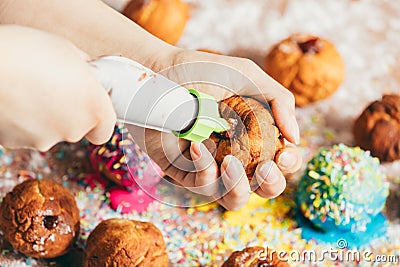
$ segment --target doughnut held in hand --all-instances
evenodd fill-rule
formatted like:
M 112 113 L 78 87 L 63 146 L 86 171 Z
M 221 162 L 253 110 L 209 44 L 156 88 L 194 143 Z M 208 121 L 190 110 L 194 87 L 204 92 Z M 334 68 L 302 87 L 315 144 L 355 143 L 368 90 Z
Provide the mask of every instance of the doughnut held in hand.
M 269 75 L 280 83 L 294 94 L 297 106 L 302 106 L 328 97 L 334 93 L 340 85 L 344 79 L 345 70 L 343 60 L 333 44 L 327 40 L 316 36 L 305 34 L 294 34 L 274 46 L 266 57 L 265 62 L 265 70 Z
M 93 230 L 88 239 L 85 254 L 85 267 L 94 267 L 101 266 L 105 267 L 114 266 L 155 266 L 164 267 L 168 266 L 168 258 L 164 241 L 161 233 L 152 223 L 123 219 L 110 219 L 102 222 Z
M 362 149 L 370 150 L 372 155 L 377 157 L 382 161 L 389 162 L 400 159 L 400 95 L 384 95 L 381 100 L 375 101 L 369 105 L 355 122 L 353 130 L 356 144 L 360 146 Z
M 60 256 L 66 253 L 74 242 L 79 234 L 80 222 L 79 212 L 73 195 L 65 188 L 61 185 L 49 180 L 38 180 L 32 179 L 25 181 L 17 186 L 10 192 L 6 195 L 1 204 L 0 213 L 0 225 L 5 237 L 15 249 L 26 255 L 37 258 L 52 258 Z
M 222 101 L 219 106 L 220 114 L 223 118 L 227 120 L 230 126 L 230 130 L 222 133 L 213 133 L 209 139 L 205 141 L 205 144 L 212 153 L 215 154 L 215 159 L 218 164 L 221 164 L 225 156 L 230 154 L 236 157 L 240 160 L 244 167 L 248 178 L 252 179 L 254 173 L 259 162 L 267 160 L 273 160 L 277 150 L 282 147 L 282 142 L 278 128 L 274 125 L 274 121 L 270 112 L 265 106 L 258 101 L 249 97 L 233 96 Z

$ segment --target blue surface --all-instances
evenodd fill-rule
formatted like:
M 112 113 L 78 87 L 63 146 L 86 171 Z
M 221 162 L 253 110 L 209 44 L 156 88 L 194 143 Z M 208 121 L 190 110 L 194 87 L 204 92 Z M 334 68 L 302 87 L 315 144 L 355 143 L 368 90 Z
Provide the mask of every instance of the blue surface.
M 319 243 L 323 243 L 328 244 L 332 246 L 332 248 L 359 248 L 368 245 L 372 240 L 386 236 L 386 232 L 388 225 L 387 220 L 381 212 L 373 218 L 371 222 L 365 227 L 367 227 L 366 231 L 360 231 L 356 232 L 339 230 L 340 229 L 331 229 L 330 231 L 324 232 L 313 227 L 309 220 L 308 220 L 302 215 L 300 211 L 296 211 L 296 219 L 299 225 L 302 229 L 302 238 L 308 240 L 314 239 Z

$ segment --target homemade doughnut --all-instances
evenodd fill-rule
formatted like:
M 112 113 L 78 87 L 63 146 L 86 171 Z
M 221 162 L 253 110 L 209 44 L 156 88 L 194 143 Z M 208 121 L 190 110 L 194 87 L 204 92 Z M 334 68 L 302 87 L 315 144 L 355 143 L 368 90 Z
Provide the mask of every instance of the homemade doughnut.
M 124 9 L 122 13 L 152 34 L 161 39 L 173 45 L 177 43 L 183 32 L 189 16 L 189 8 L 188 4 L 179 0 L 131 0 Z
M 101 173 L 116 184 L 124 187 L 128 190 L 136 186 L 136 188 L 139 181 L 142 187 L 150 188 L 159 182 L 163 175 L 161 170 L 158 165 L 151 160 L 146 153 L 145 153 L 136 145 L 128 131 L 124 128 L 122 124 L 118 123 L 114 126 L 114 131 L 110 140 L 102 146 L 90 146 L 90 159 L 94 169 Z
M 370 152 L 362 150 L 358 147 L 353 148 L 341 144 L 328 148 L 322 148 L 308 163 L 305 171 L 298 184 L 297 197 L 297 203 L 300 211 L 305 218 L 310 221 L 313 226 L 323 232 L 336 231 L 346 231 L 354 233 L 365 232 L 368 224 L 374 221 L 377 214 L 381 212 L 385 204 L 389 191 L 389 185 L 379 167 L 379 159 L 370 156 Z
M 302 106 L 328 97 L 335 92 L 344 79 L 345 70 L 343 60 L 333 44 L 327 40 L 319 37 L 307 34 L 294 34 L 274 46 L 266 57 L 265 62 L 265 70 L 269 75 L 280 83 L 294 94 L 297 106 Z
M 222 53 L 217 51 L 211 50 L 212 49 L 199 48 L 201 49 L 197 49 L 197 51 L 202 52 L 210 53 L 213 54 L 222 55 Z
M 259 162 L 266 160 L 274 160 L 275 152 L 282 146 L 282 142 L 278 128 L 274 125 L 274 121 L 270 112 L 265 106 L 256 100 L 249 97 L 233 96 L 222 101 L 219 105 L 220 115 L 227 120 L 230 126 L 230 130 L 220 133 L 213 133 L 210 138 L 204 142 L 208 149 L 215 155 L 215 159 L 218 164 L 221 164 L 225 156 L 230 154 L 238 158 L 244 166 L 248 179 L 252 179 L 255 170 Z
M 141 150 L 135 143 L 128 131 L 124 128 L 122 124 L 118 123 L 114 127 L 114 132 L 110 140 L 106 144 L 99 146 L 90 145 L 90 159 L 94 169 L 116 184 L 109 189 L 107 195 L 110 201 L 110 205 L 113 209 L 123 213 L 129 213 L 135 210 L 139 212 L 145 211 L 150 203 L 154 202 L 156 193 L 156 185 L 162 179 L 163 174 L 159 166 L 150 159 L 148 155 Z
M 6 195 L 1 204 L 0 213 L 0 225 L 5 237 L 15 249 L 26 255 L 37 258 L 52 258 L 60 256 L 67 252 L 78 236 L 80 227 L 80 221 L 79 212 L 73 195 L 61 185 L 49 180 L 43 180 L 29 179 L 18 185 L 10 192 Z
M 268 250 L 262 247 L 248 247 L 240 251 L 233 252 L 230 256 L 224 263 L 221 267 L 244 267 L 242 266 L 251 267 L 289 267 L 290 265 L 286 262 L 279 259 L 276 253 L 272 253 Z
M 161 233 L 152 223 L 123 219 L 109 219 L 102 222 L 93 230 L 89 236 L 85 252 L 85 256 L 84 267 L 96 267 L 100 266 L 104 267 L 113 266 L 139 267 L 153 266 L 164 267 L 168 266 L 168 257 L 163 237 Z
M 372 102 L 362 113 L 355 122 L 353 130 L 356 144 L 357 145 L 366 150 L 370 150 L 372 155 L 377 157 L 382 161 L 389 162 L 400 159 L 400 95 L 391 94 L 393 95 L 384 95 L 381 100 Z

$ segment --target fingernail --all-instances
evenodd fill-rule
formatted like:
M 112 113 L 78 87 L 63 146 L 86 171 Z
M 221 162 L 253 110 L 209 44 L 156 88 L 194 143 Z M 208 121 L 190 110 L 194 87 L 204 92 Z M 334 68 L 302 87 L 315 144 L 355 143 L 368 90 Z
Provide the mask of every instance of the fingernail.
M 297 146 L 300 142 L 300 136 L 299 127 L 297 123 L 297 121 L 294 121 L 292 128 L 294 133 L 294 141 Z
M 281 153 L 278 159 L 278 164 L 281 168 L 285 170 L 289 170 L 293 168 L 295 166 L 297 158 L 291 153 L 287 152 L 282 152 L 284 153 Z
M 265 182 L 271 184 L 275 183 L 278 179 L 278 175 L 276 175 L 273 167 L 272 166 L 272 161 L 268 161 L 261 166 L 259 170 L 259 174 L 262 178 L 264 183 Z
M 299 145 L 300 143 L 300 134 L 298 128 L 297 130 L 297 134 L 295 136 L 294 140 L 296 145 Z
M 240 161 L 233 156 L 231 155 L 226 155 L 221 165 L 221 167 L 223 167 L 227 173 L 228 177 L 235 177 L 241 174 L 241 171 L 238 165 L 239 165 Z
M 202 154 L 201 152 L 200 143 L 195 143 L 194 141 L 191 145 L 191 154 L 192 160 L 196 160 L 200 159 Z

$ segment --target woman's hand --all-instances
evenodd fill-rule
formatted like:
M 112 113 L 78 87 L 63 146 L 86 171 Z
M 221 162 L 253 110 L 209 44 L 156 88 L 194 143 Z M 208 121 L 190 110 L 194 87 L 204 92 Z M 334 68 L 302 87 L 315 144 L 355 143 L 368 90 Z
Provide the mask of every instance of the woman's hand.
M 37 30 L 16 26 L 0 26 L 0 131 L 0 144 L 9 148 L 35 148 L 43 151 L 47 150 L 60 141 L 76 142 L 86 136 L 89 141 L 96 144 L 104 143 L 109 139 L 112 133 L 116 118 L 110 99 L 100 84 L 96 81 L 87 64 L 88 56 L 65 39 Z
M 299 153 L 292 143 L 298 143 L 299 133 L 294 114 L 294 102 L 291 94 L 267 75 L 251 61 L 246 59 L 219 56 L 205 53 L 181 50 L 168 45 L 146 32 L 133 22 L 119 14 L 98 0 L 42 1 L 6 0 L 0 2 L 0 23 L 18 23 L 61 35 L 72 41 L 94 58 L 104 55 L 121 55 L 132 59 L 156 71 L 178 64 L 199 61 L 214 62 L 243 73 L 244 79 L 233 79 L 229 82 L 231 75 L 224 73 L 217 75 L 218 79 L 224 78 L 232 91 L 222 90 L 211 85 L 195 87 L 195 88 L 213 95 L 220 101 L 235 92 L 240 95 L 250 95 L 271 105 L 277 126 L 289 142 L 287 147 L 280 151 L 273 162 L 260 163 L 255 181 L 260 185 L 254 191 L 265 197 L 273 197 L 281 193 L 285 187 L 285 180 L 281 172 L 295 172 L 301 164 Z M 220 180 L 228 192 L 218 201 L 228 209 L 235 209 L 246 203 L 250 190 L 250 186 L 237 159 L 228 156 L 219 170 L 212 157 L 202 147 L 178 139 L 172 135 L 164 134 L 149 130 L 144 136 L 143 129 L 135 129 L 131 132 L 143 148 L 147 147 L 142 143 L 145 139 L 149 154 L 169 176 L 182 185 L 197 188 L 192 190 L 211 195 L 219 190 L 216 184 L 221 187 Z M 208 68 L 189 69 L 182 67 L 175 74 L 173 70 L 167 76 L 178 82 L 192 80 L 199 74 L 205 75 L 203 81 L 208 81 L 213 74 Z M 195 164 L 190 160 L 183 162 L 189 166 L 180 167 L 180 161 L 183 157 L 181 151 L 188 157 L 192 157 L 199 152 L 203 152 Z M 66 104 L 63 108 L 75 114 L 75 107 Z M 102 104 L 100 99 L 96 102 L 98 109 L 107 105 Z M 161 142 L 161 136 L 168 138 L 168 142 Z M 29 68 L 36 68 L 34 61 Z M 197 187 L 204 184 L 210 184 L 210 186 Z M 22 13 L 21 10 L 30 10 Z M 24 68 L 25 72 L 31 71 Z M 44 127 L 49 127 L 45 122 Z M 218 179 L 222 173 L 222 179 Z
M 222 100 L 234 94 L 251 96 L 262 102 L 270 104 L 276 123 L 285 138 L 285 147 L 278 151 L 274 161 L 261 162 L 258 167 L 250 185 L 243 167 L 239 160 L 232 156 L 227 156 L 219 168 L 210 153 L 203 144 L 189 142 L 179 139 L 172 135 L 150 130 L 142 131 L 137 127 L 131 127 L 131 132 L 136 141 L 144 148 L 153 160 L 159 164 L 166 174 L 179 184 L 197 193 L 209 196 L 228 209 L 236 209 L 244 205 L 247 201 L 251 191 L 254 191 L 262 197 L 270 198 L 278 196 L 284 190 L 286 183 L 283 173 L 291 173 L 297 171 L 301 164 L 301 155 L 294 144 L 299 142 L 299 131 L 294 112 L 294 99 L 291 93 L 271 78 L 254 63 L 247 59 L 222 56 L 192 51 L 178 51 L 169 63 L 172 67 L 160 72 L 176 82 L 212 95 L 218 100 Z

